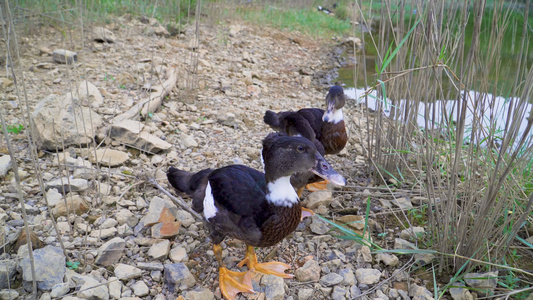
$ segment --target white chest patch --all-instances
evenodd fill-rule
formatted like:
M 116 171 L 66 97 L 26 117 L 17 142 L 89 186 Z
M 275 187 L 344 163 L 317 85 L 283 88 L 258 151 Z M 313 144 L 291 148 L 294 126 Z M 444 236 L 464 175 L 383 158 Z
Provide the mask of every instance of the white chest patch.
M 342 121 L 343 120 L 343 116 L 342 109 L 343 108 L 339 109 L 334 112 L 328 110 L 323 117 L 323 120 L 327 118 L 329 121 L 335 124 L 336 124 Z
M 205 191 L 205 195 L 203 203 L 203 210 L 204 216 L 206 220 L 215 216 L 218 211 L 216 207 L 214 202 L 214 198 L 212 193 L 212 189 L 209 182 L 208 183 Z
M 298 203 L 299 199 L 293 187 L 290 183 L 290 176 L 282 177 L 273 182 L 268 183 L 267 187 L 268 193 L 266 197 L 268 202 L 277 206 L 282 206 L 291 207 Z
M 260 153 L 260 159 L 263 169 L 264 170 L 265 170 L 265 166 L 263 156 L 263 148 L 261 148 Z

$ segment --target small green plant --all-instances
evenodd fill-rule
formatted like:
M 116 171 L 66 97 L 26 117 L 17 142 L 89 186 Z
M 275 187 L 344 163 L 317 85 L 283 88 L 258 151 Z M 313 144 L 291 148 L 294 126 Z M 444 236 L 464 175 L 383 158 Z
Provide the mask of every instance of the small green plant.
M 80 264 L 80 262 L 79 261 L 71 262 L 73 261 L 68 261 L 66 264 L 69 269 L 73 270 L 77 270 Z
M 410 209 L 408 212 L 408 216 L 409 218 L 413 223 L 413 225 L 425 226 L 427 223 L 427 208 L 428 208 L 427 204 L 425 204 L 418 207 Z
M 122 84 L 118 86 L 120 87 L 119 88 L 123 90 L 126 90 L 126 86 Z
M 17 134 L 21 133 L 25 128 L 24 127 L 22 124 L 17 124 L 13 125 L 8 125 L 7 127 L 7 131 L 8 133 Z M 1 131 L 2 127 L 0 124 L 0 129 Z
M 112 80 L 113 81 L 116 79 L 111 75 L 106 72 L 105 71 L 104 81 Z

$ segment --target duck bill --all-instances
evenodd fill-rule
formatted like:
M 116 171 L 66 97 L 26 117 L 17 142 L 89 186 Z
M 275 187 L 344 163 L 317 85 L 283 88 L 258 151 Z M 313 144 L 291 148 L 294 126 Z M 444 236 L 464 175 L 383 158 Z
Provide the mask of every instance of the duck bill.
M 337 173 L 325 159 L 317 151 L 316 156 L 316 162 L 315 166 L 310 171 L 317 175 L 324 179 L 329 181 L 336 185 L 341 186 L 346 185 L 346 181 L 344 177 Z

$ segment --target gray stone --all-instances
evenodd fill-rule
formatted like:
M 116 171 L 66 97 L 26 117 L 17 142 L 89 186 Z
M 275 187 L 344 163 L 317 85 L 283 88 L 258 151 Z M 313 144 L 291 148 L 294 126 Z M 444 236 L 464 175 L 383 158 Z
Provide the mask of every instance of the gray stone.
M 142 271 L 138 268 L 133 266 L 120 263 L 119 264 L 115 266 L 114 273 L 116 277 L 122 280 L 127 280 L 139 277 L 142 275 Z
M 50 291 L 55 284 L 62 283 L 66 270 L 66 259 L 60 247 L 48 246 L 33 251 L 35 274 L 38 287 L 41 290 Z M 19 267 L 23 274 L 23 279 L 26 283 L 30 283 L 33 281 L 29 256 L 28 254 L 19 262 Z
M 166 240 L 161 240 L 157 242 L 151 246 L 148 252 L 148 254 L 151 258 L 156 259 L 166 258 L 169 252 L 170 246 L 170 241 L 165 239 Z
M 16 290 L 10 289 L 6 289 L 4 290 L 0 290 L 0 300 L 12 300 L 17 298 L 18 296 L 19 298 L 19 294 Z
M 389 298 L 383 291 L 379 290 L 377 290 L 376 293 L 376 298 L 373 300 L 380 300 L 378 299 L 385 300 L 389 300 Z
M 330 229 L 328 224 L 317 216 L 312 216 L 312 221 L 310 225 L 310 229 L 313 233 L 321 235 L 323 235 L 329 232 Z
M 199 288 L 192 291 L 188 291 L 185 295 L 185 299 L 192 300 L 211 300 L 215 299 L 213 292 L 212 292 L 208 289 L 203 288 Z
M 62 194 L 58 192 L 58 190 L 54 188 L 50 188 L 46 193 L 46 197 L 48 202 L 48 205 L 53 208 L 54 207 L 63 200 L 63 196 Z
M 474 298 L 472 294 L 470 292 L 466 287 L 464 283 L 458 282 L 454 282 L 453 284 L 454 288 L 451 288 L 448 290 L 452 299 L 457 300 L 473 300 Z
M 320 279 L 320 275 L 321 269 L 318 262 L 314 260 L 308 260 L 302 267 L 297 269 L 295 272 L 296 279 L 301 282 L 313 281 L 317 281 Z
M 312 297 L 314 293 L 314 289 L 310 288 L 303 288 L 298 290 L 298 300 L 305 300 L 312 299 Z
M 357 280 L 360 284 L 364 284 L 368 285 L 378 283 L 380 279 L 381 275 L 380 271 L 376 269 L 360 268 L 355 271 L 355 276 Z
M 184 133 L 181 133 L 180 138 L 180 144 L 185 148 L 193 148 L 198 147 L 198 144 L 195 139 L 191 136 Z
M 137 267 L 143 270 L 154 271 L 163 271 L 164 269 L 164 267 L 162 263 L 160 262 L 139 262 L 137 265 Z
M 338 284 L 342 282 L 343 281 L 343 277 L 341 275 L 334 273 L 330 273 L 320 278 L 319 283 L 327 287 L 330 287 Z
M 170 250 L 170 252 L 169 257 L 171 261 L 176 262 L 184 262 L 188 261 L 188 256 L 185 248 L 181 247 L 176 247 Z
M 52 298 L 56 298 L 61 297 L 68 293 L 70 289 L 70 287 L 68 283 L 58 283 L 60 284 L 55 284 L 52 288 L 50 295 Z
M 98 162 L 101 165 L 110 167 L 114 167 L 119 166 L 125 163 L 129 158 L 129 153 L 117 150 L 109 149 L 98 149 L 95 151 L 89 151 L 89 160 L 94 164 Z
M 410 241 L 415 241 L 417 240 L 425 235 L 425 231 L 423 227 L 417 227 L 411 227 L 401 231 L 400 236 L 400 238 Z
M 404 197 L 403 197 L 392 200 L 391 202 L 397 206 L 402 209 L 408 210 L 413 208 L 413 206 L 411 202 L 408 198 Z
M 397 256 L 393 254 L 387 253 L 378 253 L 376 256 L 376 261 L 379 262 L 383 262 L 385 265 L 393 267 L 397 266 L 399 264 L 399 260 Z
M 101 285 L 99 281 L 92 276 L 88 275 L 83 275 L 75 274 L 71 277 L 76 284 L 78 292 L 77 296 L 81 298 L 97 300 L 109 300 L 109 293 L 108 289 L 106 285 Z
M 128 209 L 119 209 L 121 210 L 117 211 L 115 216 L 118 223 L 120 225 L 126 224 L 131 227 L 135 227 L 137 224 L 139 220 L 136 215 L 135 215 Z
M 307 201 L 304 201 L 306 207 L 310 209 L 315 209 L 321 205 L 323 205 L 327 207 L 331 202 L 333 198 L 332 193 L 331 191 L 327 190 L 318 190 L 320 191 L 316 191 L 309 194 Z
M 195 285 L 196 281 L 194 277 L 189 270 L 185 264 L 181 263 L 176 263 L 172 264 L 164 264 L 164 279 L 169 289 L 169 291 L 173 293 L 179 290 L 185 290 Z
M 345 300 L 346 298 L 345 296 L 347 291 L 346 291 L 345 287 L 339 286 L 335 286 L 333 289 L 333 291 L 331 297 L 332 300 Z
M 400 238 L 396 238 L 395 241 L 394 248 L 397 249 L 417 249 L 416 245 L 406 240 Z
M 96 86 L 92 83 L 88 81 L 82 81 L 78 88 L 78 96 L 80 100 L 82 105 L 88 107 L 97 108 L 104 104 L 103 98 L 100 92 Z
M 360 296 L 362 293 L 358 286 L 356 285 L 352 285 L 350 288 L 350 293 L 351 299 L 354 299 Z
M 0 178 L 4 178 L 7 174 L 8 171 L 12 168 L 11 159 L 10 155 L 2 155 L 4 156 L 0 156 Z
M 145 281 L 137 281 L 130 287 L 132 288 L 135 295 L 139 297 L 141 297 L 145 296 L 149 294 L 149 290 L 148 286 L 143 282 Z
M 177 220 L 181 222 L 181 225 L 187 228 L 196 222 L 196 219 L 188 212 L 184 210 L 178 210 L 175 215 Z
M 77 53 L 68 50 L 62 49 L 58 49 L 53 51 L 52 56 L 53 60 L 58 63 L 65 64 L 71 64 L 78 61 Z
M 409 287 L 409 296 L 414 297 L 412 298 L 417 297 L 417 299 L 424 300 L 430 300 L 434 299 L 432 293 L 427 289 L 425 287 L 419 286 L 415 284 L 411 284 Z
M 65 147 L 91 144 L 93 140 L 97 129 L 103 122 L 102 117 L 89 108 L 74 103 L 70 92 L 63 96 L 50 95 L 38 103 L 33 112 L 31 120 L 34 124 L 31 128 L 36 139 L 38 147 L 49 150 L 62 149 Z
M 95 238 L 106 239 L 111 237 L 116 236 L 118 231 L 117 228 L 110 228 L 106 229 L 95 229 L 91 231 L 90 236 Z
M 357 282 L 353 270 L 349 268 L 344 268 L 346 269 L 342 269 L 337 273 L 343 277 L 343 281 L 341 283 L 342 285 L 346 285 L 350 286 L 356 284 Z
M 464 279 L 466 284 L 471 287 L 478 289 L 482 289 L 484 290 L 488 289 L 493 290 L 497 286 L 498 274 L 498 270 L 493 272 L 477 273 L 469 273 L 464 275 Z
M 15 276 L 17 267 L 17 263 L 15 261 L 3 260 L 4 261 L 0 261 L 0 289 L 4 289 L 8 288 L 8 282 L 11 282 L 11 286 L 13 283 L 13 277 Z
M 110 297 L 114 299 L 118 299 L 120 298 L 122 293 L 122 289 L 123 283 L 116 277 L 109 277 L 108 280 L 108 288 Z
M 261 280 L 261 284 L 265 286 L 264 287 L 265 299 L 280 300 L 284 300 L 285 290 L 285 286 L 283 278 L 273 275 L 264 275 Z
M 435 255 L 431 253 L 415 253 L 414 258 L 417 264 L 420 266 L 426 265 L 430 263 L 435 259 Z
M 127 119 L 112 125 L 108 135 L 113 139 L 127 145 L 133 145 L 138 149 L 154 153 L 156 153 L 170 149 L 172 145 L 156 136 L 145 131 L 141 131 L 145 125 L 137 121 Z
M 78 192 L 83 191 L 88 189 L 88 181 L 84 179 L 77 178 L 69 179 L 63 176 L 63 178 L 50 181 L 45 184 L 46 191 L 50 189 L 55 189 L 62 193 L 64 189 L 65 193 L 72 192 Z
M 116 40 L 116 38 L 113 32 L 103 27 L 94 27 L 93 30 L 93 39 L 98 42 L 114 43 Z
M 105 266 L 109 266 L 115 264 L 121 257 L 126 245 L 125 241 L 119 237 L 115 237 L 105 243 L 99 247 L 97 256 L 94 264 Z

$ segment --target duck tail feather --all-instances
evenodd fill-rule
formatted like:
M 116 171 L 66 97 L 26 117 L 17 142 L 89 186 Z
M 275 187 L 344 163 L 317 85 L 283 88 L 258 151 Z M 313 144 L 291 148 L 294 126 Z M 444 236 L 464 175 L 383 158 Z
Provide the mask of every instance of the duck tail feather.
M 272 111 L 268 110 L 265 113 L 264 118 L 264 122 L 270 126 L 274 129 L 279 129 L 280 125 L 278 114 Z
M 175 189 L 192 197 L 195 192 L 200 186 L 203 181 L 211 171 L 211 169 L 206 169 L 196 173 L 192 173 L 172 167 L 170 167 L 167 173 L 167 177 L 169 182 Z

